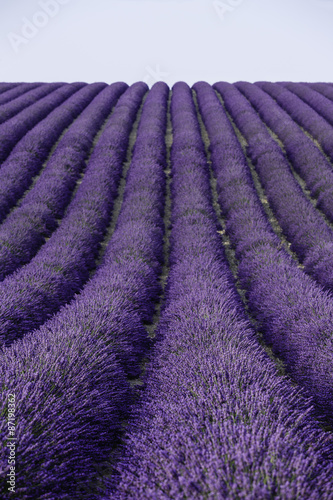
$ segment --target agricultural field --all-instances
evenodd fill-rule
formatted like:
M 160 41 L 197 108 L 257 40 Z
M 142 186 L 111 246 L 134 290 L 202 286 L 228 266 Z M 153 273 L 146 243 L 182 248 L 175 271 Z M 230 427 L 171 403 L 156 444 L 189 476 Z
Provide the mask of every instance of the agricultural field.
M 333 500 L 333 83 L 196 83 L 192 88 L 182 81 L 170 88 L 161 81 L 149 88 L 145 83 L 38 83 L 0 83 L 0 378 L 1 390 L 0 449 L 0 499 L 62 500 L 162 499 Z

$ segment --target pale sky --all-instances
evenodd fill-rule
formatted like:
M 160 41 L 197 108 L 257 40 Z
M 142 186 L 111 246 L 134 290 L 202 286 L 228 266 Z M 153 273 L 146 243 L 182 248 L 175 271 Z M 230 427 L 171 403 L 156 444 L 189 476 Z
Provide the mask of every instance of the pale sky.
M 177 81 L 185 81 L 190 85 L 202 79 L 212 84 L 221 80 L 232 82 L 243 80 L 253 82 L 258 80 L 281 81 L 333 81 L 333 0 L 0 0 L 0 81 L 64 81 L 105 82 L 124 81 L 129 84 L 143 79 L 150 85 L 161 79 L 171 86 Z

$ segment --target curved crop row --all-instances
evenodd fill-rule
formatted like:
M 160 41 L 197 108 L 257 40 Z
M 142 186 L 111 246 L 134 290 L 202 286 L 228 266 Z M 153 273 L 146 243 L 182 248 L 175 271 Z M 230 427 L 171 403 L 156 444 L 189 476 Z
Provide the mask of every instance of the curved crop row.
M 0 227 L 0 280 L 19 267 L 28 262 L 35 254 L 44 241 L 58 225 L 56 219 L 61 218 L 69 201 L 76 182 L 85 165 L 85 160 L 92 146 L 95 136 L 112 109 L 119 97 L 127 88 L 126 84 L 120 83 L 107 87 L 95 97 L 96 92 L 101 89 L 91 84 L 73 97 L 73 109 L 71 114 L 68 101 L 67 107 L 69 120 L 73 118 L 82 108 L 86 107 L 60 140 L 45 169 L 33 187 L 21 201 L 18 207 L 11 212 Z M 27 180 L 31 178 L 31 172 L 25 170 Z M 66 113 L 62 113 L 62 120 Z M 17 181 L 14 186 L 18 187 Z
M 0 150 L 0 164 L 2 164 L 12 151 L 15 146 L 27 133 L 31 129 L 48 115 L 51 111 L 56 110 L 56 108 L 73 94 L 87 84 L 79 83 L 72 84 L 50 84 L 50 94 L 42 98 L 7 121 L 0 125 L 0 133 L 1 137 Z M 51 89 L 57 89 L 55 90 L 51 91 Z
M 282 142 L 288 157 L 297 173 L 304 179 L 310 191 L 312 196 L 317 198 L 317 205 L 327 216 L 333 222 L 333 172 L 331 166 L 325 157 L 307 136 L 301 131 L 299 127 L 287 113 L 268 95 L 261 89 L 255 85 L 244 82 L 238 82 L 235 85 L 247 98 L 256 110 L 261 118 L 279 138 Z
M 23 83 L 19 85 L 17 85 L 7 90 L 2 93 L 0 87 L 0 105 L 2 106 L 8 102 L 21 96 L 30 90 L 45 84 L 39 83 Z M 1 111 L 3 109 L 1 108 L 0 108 Z
M 18 475 L 21 480 L 16 492 L 17 498 L 98 499 L 96 472 L 104 461 L 108 459 L 131 402 L 131 390 L 120 365 L 124 367 L 129 375 L 137 375 L 147 336 L 140 317 L 141 306 L 156 299 L 158 291 L 158 272 L 161 266 L 161 250 L 163 235 L 163 212 L 165 144 L 164 140 L 166 108 L 168 89 L 165 84 L 158 83 L 151 89 L 144 104 L 135 147 L 127 178 L 123 202 L 115 231 L 110 240 L 101 267 L 71 304 L 65 306 L 51 319 L 38 330 L 30 333 L 0 354 L 0 378 L 5 388 L 2 392 L 2 408 L 5 401 L 5 395 L 14 388 L 18 398 L 22 401 L 17 429 L 17 454 L 20 458 Z M 2 439 L 6 430 L 2 420 L 0 426 Z M 6 464 L 3 453 L 0 462 Z M 33 390 L 26 392 L 26 388 L 33 386 Z M 145 87 L 138 87 L 141 94 Z
M 168 93 L 168 86 L 163 83 L 157 83 L 150 91 L 144 104 L 130 167 L 127 176 L 123 201 L 115 229 L 107 247 L 100 266 L 94 276 L 86 285 L 76 300 L 74 317 L 79 318 L 83 315 L 77 312 L 88 308 L 94 311 L 104 311 L 103 323 L 99 323 L 103 331 L 102 324 L 113 325 L 114 335 L 120 335 L 125 343 L 119 352 L 119 357 L 127 374 L 131 377 L 137 376 L 139 372 L 139 361 L 147 345 L 147 334 L 142 322 L 151 322 L 155 303 L 161 290 L 158 280 L 163 261 L 163 221 L 165 186 L 165 176 L 163 170 L 165 166 L 165 146 L 166 112 Z M 71 303 L 67 307 L 71 314 L 74 310 Z M 126 315 L 126 320 L 121 315 L 121 324 L 118 323 L 120 313 Z M 68 317 L 64 313 L 63 319 L 67 324 Z
M 255 165 L 269 201 L 274 210 L 277 219 L 284 232 L 291 244 L 291 249 L 295 251 L 304 264 L 306 272 L 310 274 L 322 285 L 328 289 L 333 289 L 333 232 L 303 193 L 301 188 L 293 175 L 281 149 L 270 135 L 266 128 L 251 105 L 235 86 L 220 83 L 219 87 L 223 96 L 225 95 L 225 104 L 228 111 L 248 143 L 247 151 L 252 161 Z
M 171 266 L 167 289 L 167 300 L 158 331 L 158 340 L 151 356 L 152 361 L 145 376 L 146 387 L 128 428 L 125 451 L 117 468 L 120 482 L 110 487 L 112 499 L 138 498 L 157 499 L 245 498 L 249 499 L 289 498 L 329 498 L 327 492 L 332 466 L 324 459 L 333 447 L 325 442 L 328 438 L 309 415 L 312 408 L 289 383 L 277 374 L 276 368 L 259 346 L 242 309 L 222 249 L 211 200 L 208 168 L 190 91 L 184 83 L 174 85 L 171 105 L 174 137 L 171 155 L 172 175 L 172 199 Z M 221 136 L 225 129 L 219 129 Z
M 59 309 L 61 305 L 69 301 L 89 277 L 89 272 L 94 266 L 99 244 L 107 227 L 126 153 L 130 129 L 138 110 L 147 86 L 138 82 L 128 89 L 120 98 L 106 128 L 91 156 L 83 179 L 61 224 L 30 262 L 6 278 L 0 285 L 0 292 L 2 299 L 0 306 L 0 341 L 2 345 L 8 345 L 14 340 L 41 324 Z
M 12 207 L 16 204 L 18 200 L 31 185 L 34 175 L 38 174 L 53 147 L 61 134 L 82 111 L 90 102 L 107 84 L 91 84 L 78 89 L 74 94 L 69 96 L 64 103 L 58 105 L 46 118 L 42 120 L 31 130 L 26 135 L 16 146 L 8 158 L 2 165 L 0 172 L 0 220 L 4 219 Z
M 297 173 L 304 179 L 312 195 L 317 198 L 317 205 L 327 216 L 333 222 L 333 174 L 331 166 L 324 156 L 307 136 L 301 131 L 299 127 L 287 113 L 268 95 L 260 88 L 255 85 L 245 82 L 239 82 L 234 85 L 246 96 L 261 118 L 279 138 L 282 142 L 288 157 Z M 297 112 L 299 101 L 295 105 L 295 111 Z
M 216 176 L 220 205 L 226 220 L 226 230 L 234 247 L 239 263 L 238 275 L 241 286 L 247 293 L 249 309 L 258 322 L 267 342 L 284 362 L 288 371 L 297 382 L 305 387 L 325 414 L 332 417 L 333 403 L 333 338 L 332 334 L 333 310 L 332 296 L 318 285 L 299 269 L 291 257 L 282 249 L 280 240 L 274 233 L 267 219 L 251 178 L 248 166 L 240 145 L 222 106 L 217 106 L 218 98 L 208 84 L 195 85 L 198 97 L 199 104 L 211 143 L 212 165 Z M 213 85 L 225 98 L 231 99 L 237 89 L 225 82 Z
M 332 101 L 333 99 L 333 86 L 327 83 L 307 83 L 306 85 L 315 90 L 326 97 Z
M 298 92 L 305 96 L 310 92 L 310 98 L 308 95 L 308 101 L 312 103 L 310 106 L 287 88 L 282 85 L 266 82 L 255 82 L 259 87 L 276 100 L 276 101 L 293 119 L 316 139 L 330 159 L 333 161 L 333 129 L 331 124 L 316 111 L 311 107 L 316 107 L 322 111 L 327 107 L 327 112 L 332 115 L 333 109 L 333 103 L 328 99 L 317 92 L 305 86 L 304 87 L 304 92 Z
M 290 82 L 282 82 L 278 85 L 285 88 L 299 98 L 295 100 L 296 111 L 299 103 L 303 105 L 303 111 L 299 114 L 304 117 L 309 116 L 308 120 L 304 119 L 304 123 L 311 124 L 312 120 L 317 120 L 318 116 L 324 119 L 323 125 L 326 127 L 328 121 L 333 126 L 333 103 L 325 96 L 305 84 Z
M 1 82 L 0 85 L 0 95 L 1 95 L 13 89 L 22 85 L 24 84 L 22 83 L 17 82 L 11 83 Z
M 40 99 L 46 96 L 52 92 L 57 88 L 61 87 L 61 84 L 57 84 L 45 83 L 35 88 L 36 86 L 31 85 L 31 88 L 27 92 L 5 104 L 2 104 L 0 108 L 0 125 L 6 121 L 19 113 L 38 101 Z

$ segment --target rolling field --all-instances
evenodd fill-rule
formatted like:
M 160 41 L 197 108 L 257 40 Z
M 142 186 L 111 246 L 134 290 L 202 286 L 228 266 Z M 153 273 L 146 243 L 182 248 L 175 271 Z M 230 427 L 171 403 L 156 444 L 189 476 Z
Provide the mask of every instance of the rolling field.
M 145 83 L 74 83 L 0 83 L 0 373 L 1 395 L 0 444 L 0 498 L 62 500 L 160 499 L 333 500 L 333 83 L 197 83 L 192 88 L 180 81 L 171 88 L 159 81 L 150 90 Z

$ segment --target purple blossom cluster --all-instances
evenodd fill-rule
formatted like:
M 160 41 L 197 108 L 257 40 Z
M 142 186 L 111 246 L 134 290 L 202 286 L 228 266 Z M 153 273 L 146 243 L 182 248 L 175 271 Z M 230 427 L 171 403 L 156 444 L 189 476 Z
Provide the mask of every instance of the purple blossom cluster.
M 137 406 L 132 409 L 124 447 L 109 487 L 108 499 L 162 499 L 241 498 L 248 499 L 293 498 L 326 499 L 332 498 L 329 488 L 332 465 L 326 458 L 332 451 L 332 440 L 314 421 L 309 401 L 284 378 L 279 375 L 275 366 L 259 345 L 238 297 L 217 231 L 218 227 L 212 204 L 208 167 L 190 89 L 185 83 L 176 83 L 172 91 L 171 112 L 174 138 L 171 153 L 172 183 L 172 216 L 170 268 L 166 293 L 166 299 L 157 333 L 157 341 L 150 355 L 151 360 L 144 377 L 146 387 Z M 199 83 L 194 86 L 210 129 L 212 152 L 219 150 L 225 157 L 225 164 L 214 164 L 217 171 L 240 169 L 242 164 L 245 176 L 244 160 L 227 121 L 223 122 L 216 96 L 209 86 Z M 230 206 L 239 206 L 242 199 L 231 194 L 241 188 L 241 180 L 236 176 L 228 182 Z M 263 218 L 258 221 L 259 226 L 265 226 Z
M 99 499 L 97 480 L 100 464 L 105 462 L 116 445 L 122 422 L 128 413 L 134 395 L 124 373 L 132 377 L 138 374 L 140 361 L 147 345 L 147 334 L 142 322 L 152 317 L 152 306 L 157 299 L 160 288 L 158 282 L 162 261 L 164 196 L 165 190 L 165 140 L 168 87 L 159 82 L 150 91 L 144 103 L 132 159 L 127 177 L 123 201 L 116 228 L 109 242 L 100 268 L 73 301 L 64 307 L 38 330 L 30 333 L 7 348 L 0 355 L 0 377 L 6 390 L 1 392 L 2 406 L 6 392 L 15 389 L 18 400 L 22 401 L 16 430 L 17 440 L 17 454 L 20 458 L 18 475 L 25 479 L 18 484 L 16 494 L 25 499 Z M 117 107 L 126 109 L 130 103 L 136 108 L 147 88 L 145 84 L 136 84 L 124 93 L 114 111 L 118 122 L 126 124 L 130 121 L 126 114 L 117 113 Z M 105 153 L 112 154 L 113 145 L 110 139 L 116 135 L 116 127 L 109 126 L 112 133 L 103 144 Z M 5 455 L 3 450 L 0 454 L 0 465 L 6 469 Z M 6 430 L 4 423 L 0 421 L 0 435 L 3 440 Z
M 1 142 L 0 147 L 0 162 L 1 166 L 10 153 L 23 136 L 36 125 L 52 111 L 56 109 L 59 105 L 86 84 L 81 83 L 65 84 L 54 83 L 48 85 L 49 94 L 29 106 L 18 113 L 10 119 L 0 125 Z
M 10 273 L 30 260 L 56 227 L 58 219 L 62 217 L 78 178 L 85 166 L 85 160 L 92 146 L 95 136 L 112 109 L 119 97 L 127 88 L 126 84 L 116 83 L 101 90 L 101 86 L 92 84 L 86 87 L 69 99 L 66 108 L 69 121 L 80 109 L 85 108 L 65 133 L 58 143 L 44 170 L 32 188 L 0 226 L 0 280 Z M 19 177 L 28 181 L 29 169 L 25 169 L 25 175 Z M 14 188 L 18 189 L 19 184 L 16 180 Z M 62 121 L 67 113 L 63 112 L 61 117 Z M 73 100 L 73 109 L 70 105 Z M 50 119 L 50 128 L 52 123 Z
M 25 83 L 11 83 L 1 82 L 0 85 L 0 94 L 2 98 L 2 94 L 4 94 L 9 91 L 15 88 L 18 88 L 19 86 L 26 85 Z M 15 93 L 14 96 L 15 98 Z
M 122 165 L 125 159 L 130 130 L 147 87 L 145 83 L 135 83 L 121 97 L 89 160 L 84 177 L 60 225 L 30 262 L 5 278 L 0 285 L 0 292 L 2 299 L 0 306 L 0 345 L 8 345 L 15 339 L 36 328 L 58 310 L 61 305 L 69 301 L 89 277 L 89 273 L 94 267 L 99 245 L 107 228 L 122 171 Z
M 302 271 L 282 247 L 281 241 L 273 232 L 251 179 L 248 166 L 240 145 L 227 116 L 215 93 L 207 83 L 194 86 L 198 93 L 198 100 L 209 135 L 212 154 L 212 166 L 216 176 L 219 201 L 226 223 L 226 230 L 235 249 L 235 253 L 238 260 L 238 276 L 241 288 L 246 290 L 249 310 L 258 323 L 258 327 L 263 333 L 266 342 L 283 361 L 287 370 L 298 383 L 306 388 L 308 394 L 312 396 L 323 413 L 332 419 L 333 401 L 333 340 L 331 333 L 333 318 L 333 305 L 332 296 Z M 218 83 L 213 86 L 224 99 L 224 103 L 234 97 L 236 104 L 239 91 L 233 86 L 226 83 Z
M 31 84 L 31 89 L 25 93 L 21 96 L 14 99 L 7 103 L 2 105 L 0 109 L 0 125 L 6 121 L 33 104 L 40 99 L 46 96 L 51 92 L 57 88 L 61 87 L 61 84 L 46 84 L 40 85 L 35 89 L 36 85 Z
M 281 82 L 280 85 L 287 89 L 298 97 L 296 107 L 299 101 L 303 104 L 304 112 L 300 112 L 300 116 L 302 117 L 307 115 L 310 119 L 307 120 L 300 117 L 300 122 L 302 119 L 307 126 L 314 119 L 317 126 L 323 124 L 324 127 L 322 132 L 328 131 L 326 121 L 333 125 L 333 118 L 332 114 L 333 110 L 333 105 L 332 101 L 321 93 L 311 88 L 307 85 L 301 83 L 285 82 Z M 318 115 L 325 120 L 317 121 Z M 319 128 L 316 130 L 319 132 Z
M 35 82 L 33 83 L 23 83 L 19 85 L 15 85 L 15 86 L 1 92 L 1 88 L 7 88 L 5 87 L 0 87 L 0 105 L 2 106 L 10 101 L 18 98 L 27 92 L 31 90 L 41 86 L 48 87 L 48 84 L 43 84 Z M 1 113 L 2 111 L 5 108 L 1 108 Z
M 70 94 L 64 103 L 59 103 L 51 113 L 41 121 L 20 140 L 0 169 L 0 220 L 3 220 L 9 211 L 18 201 L 31 184 L 34 176 L 39 172 L 59 137 L 84 108 L 105 86 L 105 84 L 93 84 L 82 87 L 80 84 L 76 89 L 74 96 L 72 89 L 68 89 L 66 93 L 70 90 Z
M 305 266 L 305 270 L 315 278 L 318 282 L 329 290 L 333 289 L 333 231 L 303 193 L 301 188 L 294 176 L 280 147 L 270 135 L 266 127 L 248 101 L 235 86 L 222 82 L 219 86 L 224 99 L 226 108 L 237 126 L 247 141 L 247 152 L 255 166 L 267 198 L 284 233 L 291 244 L 291 250 L 295 251 L 301 261 Z
M 315 145 L 310 138 L 306 136 L 288 113 L 281 108 L 273 99 L 257 86 L 246 82 L 239 82 L 234 85 L 247 97 L 261 118 L 279 138 L 282 142 L 287 156 L 296 172 L 305 180 L 307 188 L 310 190 L 312 196 L 317 198 L 316 206 L 322 210 L 331 221 L 333 221 L 333 172 L 330 164 L 325 157 Z M 304 108 L 297 98 L 294 108 L 296 112 L 299 105 Z
M 9 442 L 7 419 L 15 393 L 15 498 L 27 500 L 194 499 L 208 498 L 333 500 L 333 441 L 331 429 L 333 418 L 333 273 L 333 234 L 324 214 L 333 221 L 332 165 L 306 131 L 313 130 L 328 148 L 332 138 L 333 84 L 216 83 L 174 84 L 172 91 L 161 81 L 150 89 L 142 81 L 129 86 L 123 82 L 86 84 L 0 83 L 0 282 L 0 441 L 1 498 L 8 498 Z M 285 235 L 298 255 L 285 251 Z M 273 231 L 278 220 L 285 234 Z M 307 195 L 303 180 L 318 204 Z
M 327 83 L 307 83 L 307 87 L 308 86 L 314 90 L 315 90 L 320 93 L 326 97 L 331 100 L 333 100 L 333 86 Z
M 323 150 L 332 161 L 333 159 L 333 131 L 332 127 L 333 119 L 332 115 L 333 109 L 333 103 L 329 99 L 305 85 L 299 84 L 298 86 L 292 87 L 293 91 L 289 90 L 289 83 L 286 83 L 286 87 L 283 85 L 266 82 L 257 82 L 256 84 L 275 99 L 278 104 L 301 126 L 311 134 L 320 144 Z M 330 116 L 330 123 L 326 122 Z M 296 90 L 298 95 L 293 94 Z

